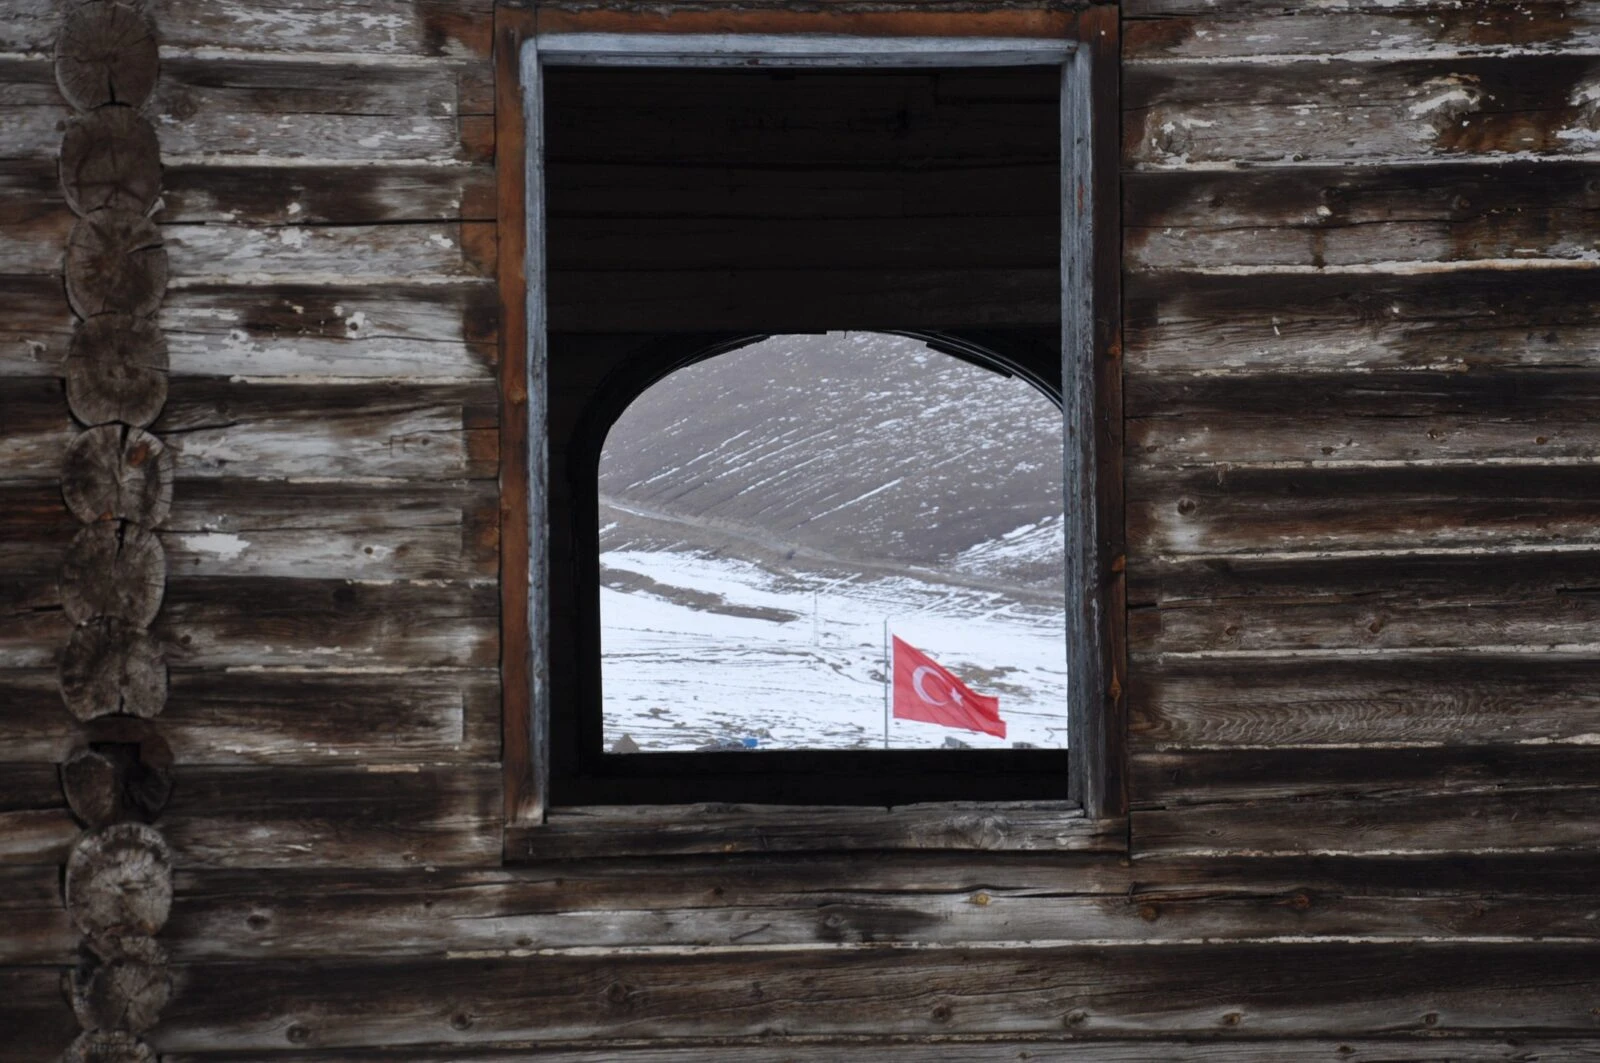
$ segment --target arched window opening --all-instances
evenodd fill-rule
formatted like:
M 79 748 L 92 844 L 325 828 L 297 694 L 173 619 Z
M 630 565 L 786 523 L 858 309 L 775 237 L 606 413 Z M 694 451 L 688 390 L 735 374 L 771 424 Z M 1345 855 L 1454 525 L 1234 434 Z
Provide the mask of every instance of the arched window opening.
M 1025 380 L 936 351 L 917 339 L 882 332 L 773 336 L 675 370 L 641 393 L 611 426 L 598 467 L 602 737 L 606 752 L 996 748 L 1063 749 L 1067 744 L 1061 411 L 1051 399 Z M 986 697 L 996 698 L 1003 727 L 974 728 Z M 919 713 L 909 698 L 948 709 Z

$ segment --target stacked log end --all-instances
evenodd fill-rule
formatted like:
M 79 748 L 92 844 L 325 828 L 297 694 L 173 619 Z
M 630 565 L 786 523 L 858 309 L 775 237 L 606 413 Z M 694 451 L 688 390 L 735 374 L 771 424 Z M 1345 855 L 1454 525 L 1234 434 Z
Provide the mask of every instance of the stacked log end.
M 172 454 L 149 429 L 167 399 L 168 349 L 155 320 L 167 284 L 167 254 L 152 215 L 160 208 L 161 164 L 156 129 L 144 113 L 159 72 L 156 32 L 149 11 L 135 0 L 66 0 L 55 50 L 55 74 L 63 97 L 77 112 L 67 125 L 60 151 L 60 178 L 66 202 L 78 217 L 65 250 L 64 287 L 76 324 L 64 367 L 65 399 L 78 430 L 62 457 L 62 499 L 81 527 L 66 549 L 60 573 L 61 603 L 74 629 L 59 658 L 63 707 L 82 727 L 80 744 L 61 766 L 62 791 L 84 831 L 71 851 L 63 880 L 64 904 L 81 936 L 78 963 L 63 976 L 63 987 L 83 1031 L 64 1053 L 67 1063 L 152 1063 L 156 1055 L 140 1037 L 156 1024 L 172 990 L 170 969 L 156 936 L 166 922 L 172 899 L 172 859 L 156 822 L 171 790 L 170 752 L 150 723 L 166 705 L 167 673 L 162 647 L 149 631 L 165 595 L 166 559 L 157 531 L 171 508 L 173 480 Z

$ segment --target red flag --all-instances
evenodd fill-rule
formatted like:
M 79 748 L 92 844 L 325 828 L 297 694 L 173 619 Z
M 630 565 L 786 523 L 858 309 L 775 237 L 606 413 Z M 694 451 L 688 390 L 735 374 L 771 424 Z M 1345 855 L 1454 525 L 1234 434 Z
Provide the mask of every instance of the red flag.
M 999 698 L 976 694 L 947 670 L 921 651 L 895 636 L 893 642 L 893 717 L 986 733 L 1002 738 L 1006 737 L 1006 725 L 999 715 Z

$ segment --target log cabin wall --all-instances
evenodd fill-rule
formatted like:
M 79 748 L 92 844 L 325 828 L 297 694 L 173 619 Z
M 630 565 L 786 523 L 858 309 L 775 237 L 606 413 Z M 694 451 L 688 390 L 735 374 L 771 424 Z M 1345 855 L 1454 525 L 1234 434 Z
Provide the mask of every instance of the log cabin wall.
M 4 0 L 0 36 L 0 481 L 0 1061 L 56 1059 L 85 1026 L 135 1025 L 127 1010 L 73 1008 L 67 988 L 95 973 L 63 898 L 63 867 L 90 817 L 69 807 L 60 767 L 81 748 L 171 748 L 170 799 L 134 800 L 157 785 L 138 756 L 117 760 L 117 819 L 151 819 L 171 850 L 173 905 L 158 936 L 172 995 L 143 1039 L 170 1062 L 746 1060 L 1562 1060 L 1600 1057 L 1600 666 L 1593 635 L 1600 564 L 1595 459 L 1600 6 L 1592 2 L 1129 0 L 1123 5 L 1123 299 L 1131 810 L 1126 853 L 906 852 L 501 856 L 493 25 L 489 0 L 163 0 L 152 5 L 161 70 L 145 109 L 163 161 L 156 225 L 170 268 L 156 324 L 169 352 L 169 396 L 149 429 L 173 455 L 172 507 L 157 531 L 168 579 L 150 630 L 169 668 L 168 698 L 149 730 L 98 731 L 63 709 L 60 662 L 75 627 L 60 567 L 80 521 L 63 497 L 63 462 L 77 434 L 63 379 L 77 322 L 62 285 L 75 217 L 57 165 L 74 108 L 56 79 L 63 10 L 52 0 Z M 149 1059 L 146 1050 L 108 1036 L 73 1058 Z M 100 1002 L 133 999 L 150 982 L 118 976 Z

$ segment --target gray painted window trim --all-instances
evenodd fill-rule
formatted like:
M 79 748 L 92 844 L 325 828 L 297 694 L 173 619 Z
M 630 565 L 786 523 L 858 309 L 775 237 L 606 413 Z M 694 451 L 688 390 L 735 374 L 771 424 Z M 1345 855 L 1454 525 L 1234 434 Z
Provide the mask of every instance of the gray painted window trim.
M 523 42 L 520 69 L 527 134 L 525 203 L 528 226 L 525 266 L 527 288 L 530 575 L 530 741 L 540 813 L 547 810 L 549 787 L 549 664 L 546 362 L 547 358 L 542 83 L 543 66 L 706 68 L 891 68 L 1048 65 L 1061 67 L 1061 315 L 1066 559 L 1069 767 L 1066 798 L 1098 818 L 1097 785 L 1106 768 L 1092 759 L 1104 750 L 1102 619 L 1095 442 L 1096 400 L 1093 324 L 1093 118 L 1090 50 L 1075 42 L 1022 38 L 894 38 L 817 35 L 572 34 L 546 34 Z

